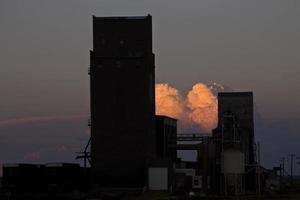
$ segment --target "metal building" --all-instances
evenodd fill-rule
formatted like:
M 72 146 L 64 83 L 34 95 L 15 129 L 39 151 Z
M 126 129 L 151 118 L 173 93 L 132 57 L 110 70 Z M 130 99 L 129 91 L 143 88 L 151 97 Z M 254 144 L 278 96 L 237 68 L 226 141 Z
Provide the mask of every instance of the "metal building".
M 11 191 L 31 191 L 42 190 L 43 188 L 43 167 L 42 165 L 30 164 L 20 163 L 17 163 L 13 164 L 4 164 L 3 167 L 3 174 L 2 185 L 4 189 Z
M 91 106 L 91 150 L 92 172 L 93 183 L 104 187 L 142 187 L 146 185 L 146 160 L 155 157 L 156 152 L 155 145 L 155 85 L 154 62 L 154 55 L 152 51 L 152 19 L 150 15 L 147 16 L 129 17 L 93 17 L 93 49 L 90 53 L 90 72 Z
M 177 136 L 177 120 L 173 118 L 166 116 L 156 115 L 156 148 L 157 156 L 160 158 L 170 158 L 174 162 L 177 158 L 177 149 L 175 148 L 169 148 L 169 145 L 177 146 L 177 139 L 176 141 Z
M 82 182 L 82 176 L 81 169 L 79 164 L 71 163 L 47 163 L 46 165 L 45 163 L 44 174 L 44 179 L 45 186 L 47 190 L 54 191 L 69 191 L 82 188 L 81 184 Z
M 217 156 L 216 161 L 216 166 L 215 177 L 213 180 L 214 190 L 226 194 L 228 182 L 227 178 L 229 173 L 226 166 L 229 166 L 234 169 L 238 169 L 242 166 L 244 166 L 243 172 L 248 167 L 253 167 L 255 164 L 254 131 L 253 106 L 253 92 L 230 92 L 228 93 L 218 93 L 218 124 L 217 128 L 213 130 L 213 137 L 218 139 L 215 140 Z M 237 155 L 239 156 L 244 159 L 240 162 L 227 162 L 232 155 Z M 238 184 L 247 187 L 243 182 L 251 183 L 248 185 L 253 185 L 253 180 L 246 180 L 240 179 Z M 244 190 L 244 188 L 234 188 L 235 192 Z M 227 163 L 232 164 L 237 163 L 237 165 L 233 167 Z M 243 173 L 234 173 L 238 175 Z M 224 179 L 220 179 L 223 175 Z M 230 155 L 228 158 L 227 154 Z
M 253 107 L 253 92 L 230 92 L 226 93 L 218 93 L 218 127 L 214 131 L 214 136 L 220 136 L 222 131 L 222 126 L 225 137 L 236 137 L 240 142 L 240 147 L 241 151 L 245 154 L 245 164 L 249 165 L 253 164 L 255 160 L 254 145 L 254 130 Z M 231 135 L 229 134 L 234 134 L 232 125 L 230 130 L 229 125 L 225 124 L 235 124 L 236 136 Z M 225 126 L 228 130 L 224 131 Z M 230 120 L 234 120 L 234 122 L 230 122 Z

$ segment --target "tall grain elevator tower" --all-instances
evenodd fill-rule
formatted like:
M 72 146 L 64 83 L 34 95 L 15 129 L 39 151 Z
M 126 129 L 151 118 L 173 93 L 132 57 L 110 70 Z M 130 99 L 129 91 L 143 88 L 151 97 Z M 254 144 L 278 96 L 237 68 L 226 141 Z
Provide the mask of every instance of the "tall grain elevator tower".
M 91 101 L 91 147 L 92 175 L 93 183 L 103 187 L 142 187 L 146 185 L 146 160 L 155 157 L 155 86 L 154 55 L 152 51 L 152 18 L 149 14 L 148 16 L 128 17 L 97 17 L 93 16 L 93 49 L 90 53 L 90 79 Z

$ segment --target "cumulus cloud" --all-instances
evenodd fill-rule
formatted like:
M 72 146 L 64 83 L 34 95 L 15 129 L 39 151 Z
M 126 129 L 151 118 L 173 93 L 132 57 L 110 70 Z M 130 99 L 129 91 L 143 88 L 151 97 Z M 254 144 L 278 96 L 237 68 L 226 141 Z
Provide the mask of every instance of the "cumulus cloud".
M 178 90 L 168 84 L 164 83 L 159 83 L 161 84 L 156 84 L 156 114 L 159 115 L 166 115 L 177 119 L 182 118 L 182 115 L 184 111 L 184 102 L 182 97 Z
M 187 106 L 189 109 L 189 119 L 205 132 L 209 132 L 214 128 L 216 127 L 217 123 L 217 99 L 216 97 L 209 88 L 208 86 L 202 83 L 196 83 L 189 92 L 187 96 Z
M 199 83 L 195 84 L 185 98 L 178 90 L 166 83 L 160 83 L 156 85 L 156 114 L 169 116 L 178 119 L 178 127 L 180 132 L 200 132 L 209 133 L 212 129 L 216 127 L 217 123 L 217 100 L 215 92 L 225 89 L 219 84 L 215 83 L 211 85 L 207 85 L 203 83 Z

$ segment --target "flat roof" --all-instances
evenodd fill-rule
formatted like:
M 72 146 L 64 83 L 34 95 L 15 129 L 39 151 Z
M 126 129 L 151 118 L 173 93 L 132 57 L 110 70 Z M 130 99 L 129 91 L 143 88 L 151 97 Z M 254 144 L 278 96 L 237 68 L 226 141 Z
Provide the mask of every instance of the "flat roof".
M 253 96 L 253 92 L 220 92 L 219 94 L 218 92 L 218 97 L 242 97 L 249 96 Z
M 33 166 L 37 167 L 41 165 L 39 164 L 25 163 L 5 163 L 1 166 L 6 167 L 16 167 L 29 166 Z
M 55 163 L 46 163 L 45 166 L 48 167 L 57 167 L 72 166 L 81 166 L 77 163 L 61 163 L 57 162 Z
M 96 20 L 132 20 L 141 19 L 145 19 L 149 17 L 151 17 L 151 15 L 143 16 L 120 16 L 104 17 L 98 17 L 93 15 L 93 19 Z
M 177 121 L 177 119 L 167 116 L 163 115 L 155 115 L 155 118 L 165 118 Z

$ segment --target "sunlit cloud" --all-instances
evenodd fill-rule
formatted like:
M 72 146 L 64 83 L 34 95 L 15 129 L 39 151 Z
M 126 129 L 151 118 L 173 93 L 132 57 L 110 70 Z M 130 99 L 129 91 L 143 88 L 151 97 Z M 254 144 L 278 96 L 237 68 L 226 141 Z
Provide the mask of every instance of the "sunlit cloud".
M 225 89 L 222 85 L 215 83 L 208 85 L 201 83 L 196 83 L 184 98 L 180 91 L 166 83 L 160 83 L 156 85 L 156 114 L 160 115 L 164 115 L 178 119 L 178 124 L 179 132 L 190 131 L 209 133 L 216 127 L 217 123 L 217 98 L 216 93 Z

